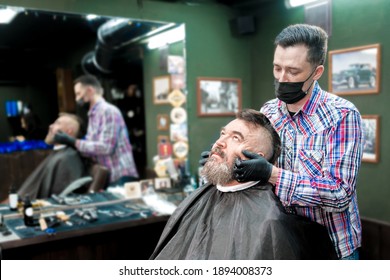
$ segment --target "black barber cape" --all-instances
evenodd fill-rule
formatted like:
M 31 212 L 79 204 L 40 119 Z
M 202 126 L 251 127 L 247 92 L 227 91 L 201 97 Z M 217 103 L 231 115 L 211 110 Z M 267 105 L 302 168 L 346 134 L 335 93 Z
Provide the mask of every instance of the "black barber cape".
M 170 218 L 150 259 L 228 259 L 232 260 L 239 259 L 265 259 L 269 260 L 294 259 L 336 259 L 337 257 L 331 241 L 324 226 L 296 215 L 287 214 L 281 203 L 274 193 L 270 185 L 264 186 L 256 185 L 247 189 L 235 192 L 221 192 L 213 185 L 207 184 L 197 190 L 180 204 Z
M 65 147 L 58 150 L 53 150 L 51 154 L 47 156 L 29 176 L 24 182 L 18 192 L 19 196 L 24 197 L 28 194 L 31 199 L 40 198 L 47 198 L 51 196 L 51 194 L 60 194 L 71 182 L 86 175 L 85 166 L 82 159 L 77 151 L 70 147 Z

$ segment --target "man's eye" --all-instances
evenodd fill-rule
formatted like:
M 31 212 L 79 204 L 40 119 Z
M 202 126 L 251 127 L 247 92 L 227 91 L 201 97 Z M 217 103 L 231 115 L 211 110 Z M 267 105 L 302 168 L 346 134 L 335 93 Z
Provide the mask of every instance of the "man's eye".
M 240 137 L 237 136 L 233 136 L 233 140 L 238 141 L 240 141 Z

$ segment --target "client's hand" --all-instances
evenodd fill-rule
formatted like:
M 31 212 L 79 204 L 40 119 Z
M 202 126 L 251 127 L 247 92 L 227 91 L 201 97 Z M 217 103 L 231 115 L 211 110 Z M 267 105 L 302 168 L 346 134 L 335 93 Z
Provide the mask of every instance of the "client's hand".
M 257 154 L 245 150 L 241 152 L 249 159 L 247 160 L 236 160 L 234 168 L 234 175 L 235 179 L 239 182 L 254 181 L 259 181 L 263 184 L 266 184 L 271 176 L 273 165 L 268 162 L 265 158 Z
M 54 138 L 54 142 L 60 144 L 64 144 L 68 146 L 75 147 L 75 145 L 76 139 L 72 137 L 60 130 L 55 134 Z

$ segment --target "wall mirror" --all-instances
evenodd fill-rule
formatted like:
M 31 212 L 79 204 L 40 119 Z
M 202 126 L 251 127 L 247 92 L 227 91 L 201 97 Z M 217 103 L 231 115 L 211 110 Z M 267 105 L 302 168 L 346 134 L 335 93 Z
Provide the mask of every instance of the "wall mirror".
M 146 100 L 144 91 L 151 86 L 144 83 L 152 83 L 154 74 L 162 70 L 151 71 L 150 60 L 144 58 L 151 52 L 147 47 L 148 39 L 176 27 L 178 23 L 139 20 L 127 18 L 116 18 L 108 16 L 66 13 L 18 7 L 0 6 L 0 20 L 3 20 L 3 15 L 12 13 L 9 19 L 0 23 L 0 126 L 0 142 L 8 141 L 18 128 L 18 118 L 7 114 L 5 103 L 11 100 L 21 101 L 22 106 L 29 106 L 40 117 L 42 126 L 46 128 L 55 119 L 60 111 L 73 111 L 85 116 L 86 112 L 79 112 L 74 103 L 74 98 L 72 80 L 81 74 L 90 73 L 99 77 L 105 89 L 105 99 L 121 108 L 125 117 L 135 119 L 127 123 L 130 125 L 136 123 L 138 127 L 130 127 L 129 132 L 139 170 L 146 166 L 146 146 L 145 104 L 154 100 Z M 167 56 L 166 47 L 159 56 Z M 158 69 L 162 65 L 155 65 Z M 184 41 L 182 45 L 184 54 Z

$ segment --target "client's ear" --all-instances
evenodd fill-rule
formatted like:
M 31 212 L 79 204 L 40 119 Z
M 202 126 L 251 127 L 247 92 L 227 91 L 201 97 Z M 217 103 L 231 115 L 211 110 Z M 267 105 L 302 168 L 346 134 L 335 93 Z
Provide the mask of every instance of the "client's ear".
M 265 157 L 265 154 L 262 152 L 258 152 L 257 154 L 263 157 Z

